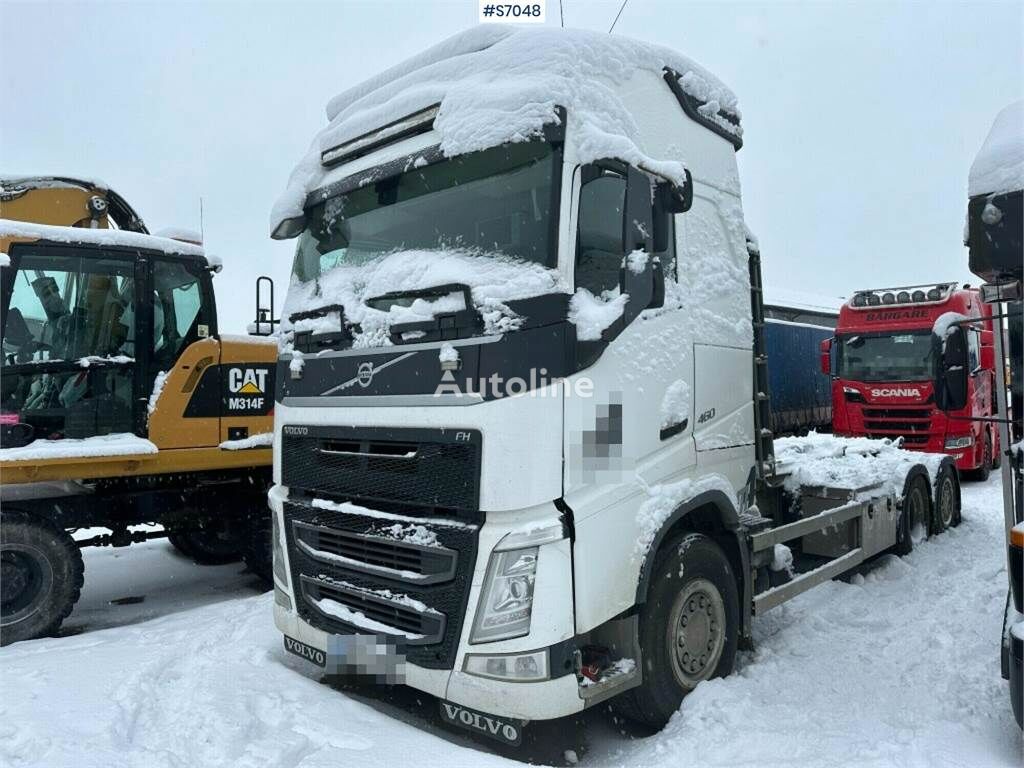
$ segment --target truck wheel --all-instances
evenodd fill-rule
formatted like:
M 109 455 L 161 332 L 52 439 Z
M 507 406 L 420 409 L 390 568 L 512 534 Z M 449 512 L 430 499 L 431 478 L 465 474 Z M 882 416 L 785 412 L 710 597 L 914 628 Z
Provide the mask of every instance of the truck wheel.
M 990 432 L 986 431 L 983 441 L 982 452 L 982 461 L 980 466 L 969 473 L 971 479 L 981 482 L 988 480 L 993 466 L 993 460 L 992 441 Z
M 910 554 L 913 550 L 915 537 L 922 528 L 927 533 L 930 517 L 929 491 L 926 476 L 919 474 L 915 474 L 908 478 L 904 491 L 901 514 L 897 526 L 897 538 L 893 549 L 896 555 L 902 557 Z
M 18 512 L 5 512 L 0 527 L 0 635 L 0 645 L 51 635 L 71 612 L 79 597 L 84 578 L 84 568 L 81 552 L 70 535 L 47 519 Z
M 956 487 L 956 482 L 953 471 L 949 465 L 945 465 L 940 468 L 936 484 L 936 496 L 933 527 L 933 533 L 940 533 L 951 527 L 958 526 L 961 521 L 959 500 Z
M 703 680 L 729 675 L 733 668 L 738 639 L 739 603 L 737 584 L 728 559 L 720 547 L 709 538 L 699 534 L 688 534 L 663 548 L 657 556 L 652 572 L 649 592 L 640 614 L 639 637 L 643 658 L 643 683 L 614 700 L 612 705 L 625 717 L 661 729 L 678 709 L 684 697 Z
M 273 584 L 272 539 L 272 531 L 269 513 L 261 518 L 251 521 L 246 546 L 242 556 L 243 561 L 249 570 L 257 576 L 270 588 Z
M 242 557 L 244 545 L 238 538 L 228 533 L 213 529 L 172 532 L 167 538 L 177 550 L 200 565 L 221 565 L 239 561 Z

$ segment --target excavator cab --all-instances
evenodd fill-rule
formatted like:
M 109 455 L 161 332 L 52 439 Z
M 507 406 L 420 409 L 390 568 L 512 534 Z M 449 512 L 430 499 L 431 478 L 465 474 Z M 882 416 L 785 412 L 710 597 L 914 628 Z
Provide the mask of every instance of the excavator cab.
M 20 433 L 44 439 L 81 438 L 117 433 L 146 434 L 149 397 L 158 374 L 170 370 L 185 347 L 216 332 L 212 288 L 206 259 L 125 248 L 104 247 L 89 244 L 15 243 L 10 248 L 10 267 L 3 270 L 2 293 L 3 322 L 0 409 L 7 419 L 29 426 Z

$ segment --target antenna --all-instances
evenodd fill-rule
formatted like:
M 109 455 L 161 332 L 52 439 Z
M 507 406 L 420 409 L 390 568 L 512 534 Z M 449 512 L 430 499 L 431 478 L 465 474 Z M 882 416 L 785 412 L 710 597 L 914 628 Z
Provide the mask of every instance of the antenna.
M 559 0 L 560 23 L 560 27 L 564 29 L 564 17 L 563 0 Z
M 203 215 L 203 199 L 201 195 L 199 198 L 199 205 L 200 227 L 200 237 L 201 241 L 205 244 L 204 222 Z
M 611 26 L 608 31 L 608 34 L 611 34 L 621 15 L 624 9 L 628 2 L 628 0 L 623 0 L 622 4 Z

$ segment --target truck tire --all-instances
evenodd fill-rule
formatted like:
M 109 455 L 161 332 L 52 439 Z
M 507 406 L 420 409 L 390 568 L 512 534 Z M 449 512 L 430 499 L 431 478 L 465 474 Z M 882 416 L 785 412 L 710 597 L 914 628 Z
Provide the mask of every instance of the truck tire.
M 927 475 L 919 473 L 915 473 L 908 476 L 904 489 L 901 512 L 897 527 L 897 538 L 893 548 L 895 554 L 902 557 L 910 554 L 914 547 L 914 536 L 917 526 L 922 526 L 926 534 L 931 524 L 930 498 Z
M 53 634 L 72 610 L 79 598 L 84 578 L 84 566 L 80 550 L 70 535 L 47 519 L 18 512 L 4 512 L 0 525 L 0 641 L 2 645 Z
M 991 434 L 988 430 L 984 434 L 982 449 L 982 458 L 981 465 L 968 473 L 971 480 L 982 482 L 987 481 L 991 473 L 993 466 L 993 454 Z
M 961 522 L 959 494 L 957 490 L 957 483 L 954 469 L 951 464 L 945 464 L 940 467 L 936 480 L 936 488 L 933 521 L 932 529 L 934 533 L 941 533 L 949 528 L 958 526 Z
M 262 517 L 251 521 L 246 544 L 242 559 L 248 569 L 262 580 L 268 588 L 273 586 L 272 535 L 272 528 L 269 513 Z
M 653 567 L 648 595 L 639 615 L 639 639 L 643 657 L 642 684 L 612 700 L 613 707 L 625 717 L 657 729 L 662 728 L 679 708 L 683 698 L 705 679 L 726 676 L 732 672 L 738 640 L 739 602 L 737 582 L 728 559 L 720 547 L 706 535 L 689 533 L 665 546 L 658 553 Z
M 179 552 L 201 565 L 221 565 L 241 561 L 245 544 L 235 536 L 215 529 L 201 529 L 169 533 L 168 540 Z

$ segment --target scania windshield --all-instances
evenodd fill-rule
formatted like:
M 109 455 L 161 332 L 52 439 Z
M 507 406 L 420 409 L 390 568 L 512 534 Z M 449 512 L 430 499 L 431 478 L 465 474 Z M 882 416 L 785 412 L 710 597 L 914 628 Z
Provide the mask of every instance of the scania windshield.
M 933 378 L 937 355 L 936 341 L 930 330 L 903 332 L 888 335 L 864 335 L 856 334 L 838 337 L 837 372 L 840 378 L 855 381 L 871 382 L 888 381 L 921 381 Z
M 307 228 L 299 238 L 292 276 L 302 283 L 315 279 L 339 265 L 358 266 L 394 251 L 453 249 L 499 255 L 548 267 L 556 267 L 555 225 L 560 153 L 548 142 L 531 140 L 454 157 L 410 170 L 336 195 L 306 210 Z

